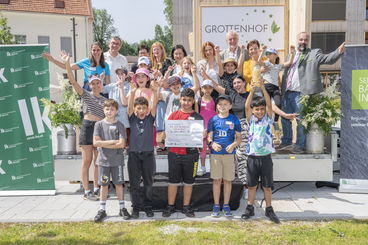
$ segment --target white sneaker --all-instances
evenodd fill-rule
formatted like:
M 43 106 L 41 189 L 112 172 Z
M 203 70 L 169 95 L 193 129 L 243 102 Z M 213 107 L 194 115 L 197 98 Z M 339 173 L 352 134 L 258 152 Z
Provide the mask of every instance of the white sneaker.
M 206 167 L 202 167 L 198 170 L 197 175 L 198 176 L 204 176 L 202 175 L 206 174 Z

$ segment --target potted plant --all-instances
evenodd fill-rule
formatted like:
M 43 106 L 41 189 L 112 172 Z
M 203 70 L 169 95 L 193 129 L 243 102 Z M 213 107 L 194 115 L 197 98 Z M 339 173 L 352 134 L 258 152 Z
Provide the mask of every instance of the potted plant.
M 53 102 L 45 98 L 40 99 L 44 106 L 49 108 L 49 113 L 52 126 L 56 128 L 61 126 L 61 130 L 57 131 L 58 147 L 58 154 L 76 154 L 76 136 L 74 126 L 80 127 L 82 122 L 80 117 L 80 113 L 82 106 L 79 95 L 74 91 L 69 82 L 68 79 L 64 79 L 60 74 L 56 74 L 58 75 L 58 79 L 62 93 L 63 101 L 58 103 Z
M 340 119 L 341 113 L 341 101 L 340 92 L 338 92 L 336 87 L 337 83 L 335 81 L 331 86 L 327 87 L 324 91 L 318 94 L 312 95 L 302 95 L 300 103 L 302 104 L 301 114 L 303 115 L 301 121 L 300 119 L 300 124 L 305 127 L 306 139 L 306 151 L 310 153 L 323 153 L 324 141 L 324 135 L 326 136 L 329 134 L 331 127 L 337 123 Z

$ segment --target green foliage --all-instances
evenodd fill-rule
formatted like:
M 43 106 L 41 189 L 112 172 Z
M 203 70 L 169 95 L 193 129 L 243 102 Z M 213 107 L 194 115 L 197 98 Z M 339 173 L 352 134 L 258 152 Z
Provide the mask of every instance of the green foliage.
M 337 123 L 340 118 L 341 114 L 341 100 L 340 93 L 336 91 L 336 82 L 330 86 L 323 92 L 318 94 L 312 95 L 301 95 L 302 98 L 300 102 L 302 105 L 301 113 L 303 116 L 300 122 L 305 128 L 308 133 L 314 123 L 318 125 L 325 135 L 328 135 L 332 126 Z
M 13 40 L 14 37 L 12 33 L 11 32 L 11 28 L 7 25 L 8 19 L 2 15 L 1 11 L 0 13 L 0 44 L 13 44 L 15 43 Z
M 280 26 L 279 28 L 274 20 L 271 25 L 271 30 L 273 34 L 277 33 L 280 29 Z
M 45 98 L 41 98 L 40 100 L 45 106 L 49 108 L 50 114 L 49 112 L 51 123 L 53 127 L 57 127 L 61 126 L 64 127 L 66 139 L 68 136 L 68 130 L 65 124 L 71 124 L 80 127 L 82 122 L 80 117 L 80 113 L 82 104 L 81 104 L 79 96 L 73 89 L 70 85 L 68 80 L 63 78 L 62 76 L 58 74 L 58 79 L 63 91 L 63 102 L 59 103 L 53 103 L 49 100 Z
M 99 43 L 103 46 L 103 50 L 106 51 L 108 50 L 108 45 L 109 41 L 113 35 L 117 32 L 116 28 L 113 26 L 114 22 L 114 21 L 111 15 L 107 13 L 106 9 L 99 9 L 93 8 L 93 14 L 94 18 L 93 25 L 94 41 Z
M 173 23 L 173 0 L 164 0 L 165 7 L 164 11 L 163 11 L 167 22 L 168 22 L 170 29 L 172 29 Z
M 137 51 L 134 44 L 130 44 L 124 40 L 122 40 L 122 45 L 120 51 L 119 49 L 119 53 L 123 54 L 124 55 L 129 55 L 133 56 L 138 55 L 137 52 Z

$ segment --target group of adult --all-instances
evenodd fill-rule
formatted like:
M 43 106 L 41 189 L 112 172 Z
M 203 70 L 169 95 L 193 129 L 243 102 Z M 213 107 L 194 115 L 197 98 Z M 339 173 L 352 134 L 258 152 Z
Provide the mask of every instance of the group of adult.
M 240 119 L 242 130 L 242 142 L 236 149 L 237 176 L 246 186 L 246 173 L 247 157 L 245 153 L 248 136 L 248 125 L 245 110 L 245 102 L 249 93 L 249 86 L 252 80 L 253 68 L 262 52 L 259 42 L 255 40 L 249 41 L 246 47 L 243 45 L 239 46 L 239 35 L 233 30 L 226 33 L 227 49 L 222 50 L 210 41 L 204 42 L 201 49 L 202 59 L 197 62 L 196 69 L 200 81 L 208 79 L 212 79 L 214 91 L 212 95 L 215 99 L 219 94 L 228 94 L 232 101 L 232 113 Z M 333 52 L 329 54 L 323 54 L 321 49 L 308 49 L 309 36 L 306 32 L 302 32 L 297 35 L 297 50 L 291 66 L 284 70 L 280 90 L 282 97 L 282 107 L 273 103 L 273 111 L 282 117 L 282 123 L 283 135 L 280 149 L 288 149 L 295 153 L 303 153 L 305 145 L 304 129 L 300 126 L 297 127 L 297 138 L 296 145 L 292 146 L 292 135 L 291 122 L 300 113 L 301 107 L 299 103 L 301 94 L 315 94 L 321 92 L 323 88 L 321 81 L 319 68 L 321 64 L 330 64 L 336 62 L 344 51 L 345 43 Z M 138 46 L 138 62 L 132 65 L 130 69 L 126 58 L 119 53 L 121 46 L 121 39 L 115 36 L 110 39 L 108 51 L 104 53 L 101 44 L 95 42 L 91 46 L 90 57 L 81 60 L 70 66 L 74 70 L 84 69 L 84 88 L 90 90 L 88 83 L 88 77 L 96 73 L 104 76 L 104 84 L 108 85 L 118 82 L 114 71 L 120 67 L 124 67 L 131 77 L 143 63 L 149 68 L 154 79 L 160 76 L 179 74 L 183 69 L 183 60 L 188 55 L 183 45 L 175 45 L 171 51 L 171 60 L 167 56 L 162 43 L 156 42 L 149 48 L 145 45 Z M 94 191 L 98 190 L 96 159 L 97 152 L 91 142 L 80 142 L 82 151 L 82 171 L 81 171 L 83 187 L 88 190 L 88 172 L 92 161 L 94 165 Z M 164 130 L 165 101 L 161 100 L 157 106 L 156 127 L 157 133 Z M 65 64 L 55 59 L 49 53 L 44 53 L 45 58 L 61 68 L 65 69 Z M 122 121 L 125 128 L 129 128 L 129 122 L 127 118 L 126 111 L 119 111 L 118 119 Z M 225 72 L 223 64 L 231 63 L 235 67 L 235 71 L 231 73 Z M 84 118 L 90 121 L 99 121 L 101 118 L 84 113 Z M 126 94 L 129 89 L 129 82 L 124 85 Z M 267 68 L 262 67 L 260 72 L 267 73 Z

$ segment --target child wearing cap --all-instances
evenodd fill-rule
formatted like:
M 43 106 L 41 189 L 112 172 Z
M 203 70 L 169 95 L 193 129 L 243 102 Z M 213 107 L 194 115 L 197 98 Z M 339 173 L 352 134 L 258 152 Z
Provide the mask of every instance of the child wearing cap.
M 85 190 L 83 198 L 87 200 L 97 201 L 99 193 L 97 164 L 96 166 L 97 150 L 93 146 L 93 135 L 95 123 L 105 118 L 103 109 L 106 98 L 100 95 L 102 82 L 98 74 L 89 76 L 88 81 L 89 86 L 93 92 L 90 92 L 80 86 L 75 79 L 70 64 L 70 56 L 65 51 L 61 51 L 61 58 L 67 69 L 69 80 L 76 92 L 81 96 L 83 112 L 83 119 L 79 137 L 79 142 L 82 149 L 82 163 L 81 178 L 84 190 Z M 89 169 L 92 162 L 94 167 L 93 178 L 94 189 L 92 193 L 89 187 Z
M 232 215 L 229 204 L 232 185 L 232 182 L 235 177 L 235 160 L 234 156 L 235 152 L 235 147 L 239 145 L 242 139 L 240 122 L 238 118 L 229 112 L 232 107 L 232 103 L 230 97 L 227 95 L 220 95 L 216 100 L 216 106 L 218 114 L 210 119 L 208 125 L 208 141 L 211 151 L 211 177 L 213 180 L 213 192 L 214 204 L 211 216 L 214 217 L 219 217 L 220 213 L 220 194 L 222 181 L 224 182 L 223 201 L 223 208 L 222 208 L 224 215 L 228 217 Z
M 271 130 L 272 122 L 272 103 L 262 80 L 259 84 L 262 90 L 264 97 L 257 96 L 253 98 L 255 87 L 255 82 L 252 82 L 250 88 L 250 92 L 245 104 L 246 110 L 246 117 L 249 124 L 249 134 L 246 152 L 248 156 L 247 170 L 248 194 L 248 204 L 244 214 L 240 217 L 245 220 L 254 215 L 254 208 L 253 206 L 259 179 L 261 179 L 261 184 L 264 191 L 264 196 L 266 203 L 265 215 L 272 221 L 276 223 L 280 222 L 271 205 L 272 193 L 271 188 L 273 185 L 273 164 L 271 154 L 275 152 Z
M 203 94 L 201 98 L 199 98 L 197 102 L 196 111 L 200 113 L 204 120 L 204 125 L 206 130 L 209 121 L 212 117 L 216 115 L 215 102 L 211 95 L 213 91 L 213 84 L 211 80 L 205 79 L 201 84 L 201 93 Z M 203 176 L 206 172 L 206 168 L 205 164 L 207 149 L 208 148 L 207 141 L 205 138 L 203 142 L 203 147 L 200 152 L 201 166 L 198 171 L 197 174 L 199 176 Z

